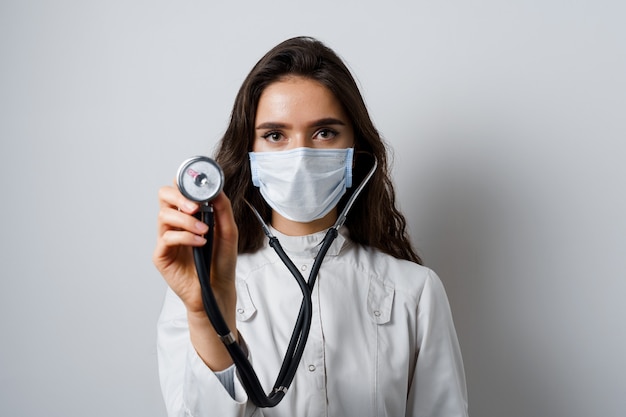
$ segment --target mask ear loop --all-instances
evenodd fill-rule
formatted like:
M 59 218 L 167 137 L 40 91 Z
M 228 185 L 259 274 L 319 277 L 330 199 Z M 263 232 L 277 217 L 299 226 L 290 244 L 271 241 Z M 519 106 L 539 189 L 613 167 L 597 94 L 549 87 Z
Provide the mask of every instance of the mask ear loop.
M 373 165 L 365 177 L 354 191 L 347 202 L 332 228 L 338 230 L 345 222 L 349 211 L 352 207 L 357 198 L 363 190 L 375 172 L 377 168 L 378 164 L 377 159 L 373 156 Z

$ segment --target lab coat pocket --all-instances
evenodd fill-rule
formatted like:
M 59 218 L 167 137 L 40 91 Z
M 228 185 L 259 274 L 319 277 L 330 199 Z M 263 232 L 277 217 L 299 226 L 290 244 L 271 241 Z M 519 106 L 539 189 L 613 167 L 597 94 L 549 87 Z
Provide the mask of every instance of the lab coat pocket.
M 237 321 L 247 321 L 251 319 L 255 314 L 257 310 L 254 304 L 250 295 L 248 287 L 246 282 L 242 281 L 237 281 L 237 298 L 236 317 Z
M 373 322 L 380 324 L 384 324 L 390 321 L 395 291 L 394 287 L 374 276 L 370 278 L 367 301 L 368 313 Z

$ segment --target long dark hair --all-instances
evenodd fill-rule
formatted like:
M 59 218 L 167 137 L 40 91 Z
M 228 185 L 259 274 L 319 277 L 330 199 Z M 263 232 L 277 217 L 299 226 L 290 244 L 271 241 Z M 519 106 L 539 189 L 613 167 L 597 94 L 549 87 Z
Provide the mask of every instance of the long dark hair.
M 372 122 L 357 85 L 344 63 L 333 51 L 318 40 L 308 37 L 297 37 L 282 42 L 267 53 L 253 68 L 244 81 L 236 97 L 229 125 L 219 145 L 215 158 L 223 168 L 225 176 L 224 190 L 231 201 L 236 222 L 239 228 L 239 253 L 254 252 L 263 245 L 264 233 L 244 200 L 248 200 L 268 223 L 271 216 L 271 209 L 264 201 L 257 188 L 252 185 L 247 153 L 252 150 L 256 112 L 261 94 L 267 86 L 287 76 L 301 76 L 317 81 L 329 89 L 340 102 L 353 126 L 355 141 L 355 161 L 353 184 L 358 185 L 371 166 L 371 156 L 375 157 L 378 163 L 377 170 L 349 213 L 345 224 L 353 241 L 378 249 L 397 258 L 409 260 L 421 264 L 421 260 L 411 244 L 406 231 L 406 220 L 396 207 L 394 189 L 389 176 L 386 146 Z M 345 197 L 339 205 L 340 210 L 345 203 Z

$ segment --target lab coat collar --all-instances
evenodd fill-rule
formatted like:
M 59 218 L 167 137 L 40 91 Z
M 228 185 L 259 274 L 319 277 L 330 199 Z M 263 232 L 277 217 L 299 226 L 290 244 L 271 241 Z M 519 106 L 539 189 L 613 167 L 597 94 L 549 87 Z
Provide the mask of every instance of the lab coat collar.
M 315 257 L 319 250 L 320 245 L 326 235 L 327 230 L 304 236 L 289 236 L 282 233 L 270 226 L 271 232 L 276 236 L 284 250 L 291 256 L 298 257 Z M 349 243 L 349 230 L 343 225 L 339 230 L 338 236 L 333 242 L 326 255 L 327 256 L 337 256 L 341 251 L 343 247 Z

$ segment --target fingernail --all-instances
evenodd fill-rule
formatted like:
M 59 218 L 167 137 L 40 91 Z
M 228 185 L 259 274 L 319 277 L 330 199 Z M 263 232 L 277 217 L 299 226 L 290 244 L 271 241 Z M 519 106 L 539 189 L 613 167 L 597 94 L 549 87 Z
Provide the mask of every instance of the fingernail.
M 194 240 L 199 243 L 202 244 L 206 243 L 206 239 L 203 237 L 198 235 L 194 235 Z
M 204 233 L 208 230 L 208 226 L 204 223 L 199 221 L 195 223 L 195 227 L 199 232 Z

